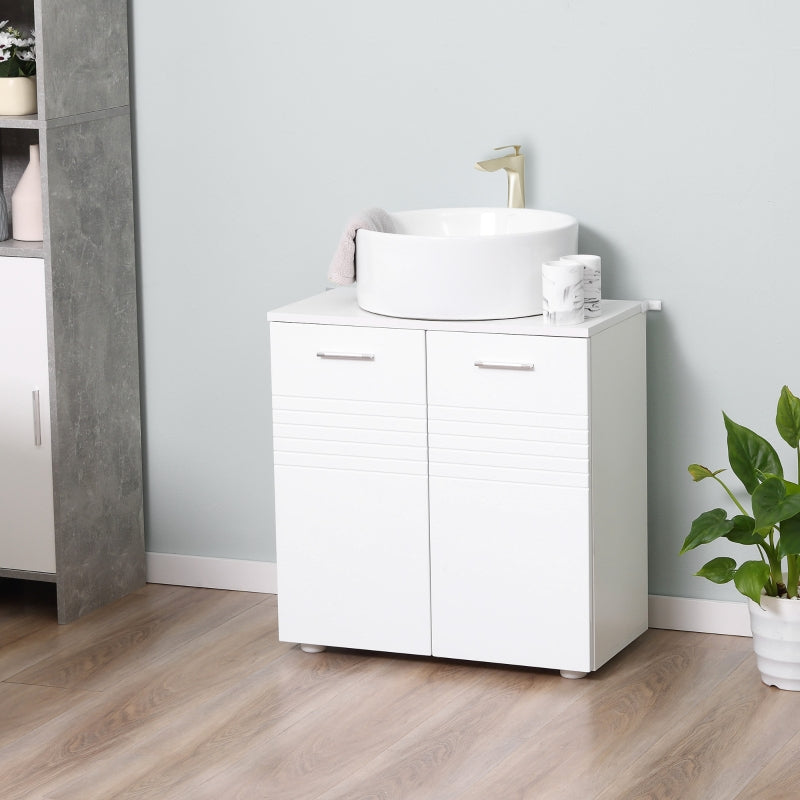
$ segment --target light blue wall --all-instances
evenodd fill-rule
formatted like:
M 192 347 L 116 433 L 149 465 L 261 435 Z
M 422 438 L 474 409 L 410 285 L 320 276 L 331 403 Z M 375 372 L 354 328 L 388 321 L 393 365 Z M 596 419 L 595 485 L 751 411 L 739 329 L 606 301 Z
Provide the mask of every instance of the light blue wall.
M 665 312 L 649 317 L 650 593 L 724 599 L 739 597 L 690 575 L 712 552 L 676 558 L 692 517 L 723 500 L 711 485 L 691 483 L 685 467 L 695 460 L 717 468 L 726 462 L 721 410 L 772 437 L 775 401 L 784 382 L 800 393 L 800 363 L 794 354 L 800 271 L 794 240 L 800 208 L 799 5 L 793 0 L 525 0 L 488 4 L 456 0 L 247 2 L 211 3 L 131 0 L 146 427 L 148 550 L 262 560 L 274 559 L 266 310 L 324 289 L 327 265 L 346 218 L 371 204 L 391 209 L 505 203 L 504 177 L 472 170 L 497 145 L 521 142 L 527 155 L 527 205 L 570 212 L 581 220 L 581 250 L 602 255 L 606 297 L 663 299 Z

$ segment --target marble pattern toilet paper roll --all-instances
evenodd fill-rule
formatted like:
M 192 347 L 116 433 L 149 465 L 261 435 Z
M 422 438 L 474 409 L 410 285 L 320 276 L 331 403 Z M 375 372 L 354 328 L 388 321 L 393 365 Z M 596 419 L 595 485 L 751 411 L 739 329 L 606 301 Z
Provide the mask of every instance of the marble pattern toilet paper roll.
M 584 318 L 583 263 L 563 258 L 559 260 L 544 262 L 542 266 L 543 308 L 543 318 L 545 323 L 555 325 L 569 325 L 582 323 Z
M 584 313 L 586 318 L 595 317 L 601 314 L 600 306 L 601 294 L 601 257 L 594 255 L 579 254 L 562 257 L 567 260 L 577 261 L 583 264 Z

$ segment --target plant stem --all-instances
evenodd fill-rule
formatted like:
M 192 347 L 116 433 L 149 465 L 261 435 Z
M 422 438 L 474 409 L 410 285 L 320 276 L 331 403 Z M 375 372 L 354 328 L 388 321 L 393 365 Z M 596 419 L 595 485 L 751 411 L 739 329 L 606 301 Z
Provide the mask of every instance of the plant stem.
M 774 541 L 774 528 L 769 531 L 769 547 L 765 547 L 768 556 L 770 569 L 770 579 L 767 593 L 771 596 L 778 596 L 778 586 L 783 583 L 783 576 L 781 560 L 776 551 Z
M 744 516 L 751 516 L 743 507 L 738 500 L 724 482 L 716 475 L 711 476 L 720 484 Z M 800 446 L 798 449 L 798 468 L 800 471 Z
M 800 580 L 800 561 L 797 555 L 791 554 L 787 556 L 787 593 L 789 598 L 797 596 L 798 590 L 798 583 Z

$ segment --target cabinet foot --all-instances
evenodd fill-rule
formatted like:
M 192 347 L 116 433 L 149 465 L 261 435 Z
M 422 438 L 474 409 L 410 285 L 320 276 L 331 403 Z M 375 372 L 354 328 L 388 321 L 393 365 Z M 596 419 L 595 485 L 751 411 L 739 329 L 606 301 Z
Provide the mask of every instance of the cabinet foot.
M 565 670 L 560 670 L 560 674 L 563 678 L 568 679 L 580 679 L 585 678 L 589 673 L 581 671 Z
M 305 644 L 300 644 L 300 648 L 303 652 L 310 653 L 319 653 L 325 650 L 327 648 L 323 645 Z

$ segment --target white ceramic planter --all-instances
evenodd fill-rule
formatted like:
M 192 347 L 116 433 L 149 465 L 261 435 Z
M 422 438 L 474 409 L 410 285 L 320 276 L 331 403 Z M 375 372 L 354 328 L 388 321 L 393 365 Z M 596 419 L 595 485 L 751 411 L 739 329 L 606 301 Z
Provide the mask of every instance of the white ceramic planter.
M 758 666 L 763 682 L 785 690 L 800 691 L 800 600 L 796 599 L 791 600 L 762 596 L 762 605 L 760 606 L 748 600 L 754 647 Z
M 36 77 L 24 77 L 0 78 L 0 115 L 11 116 L 21 116 L 37 113 L 37 96 Z

